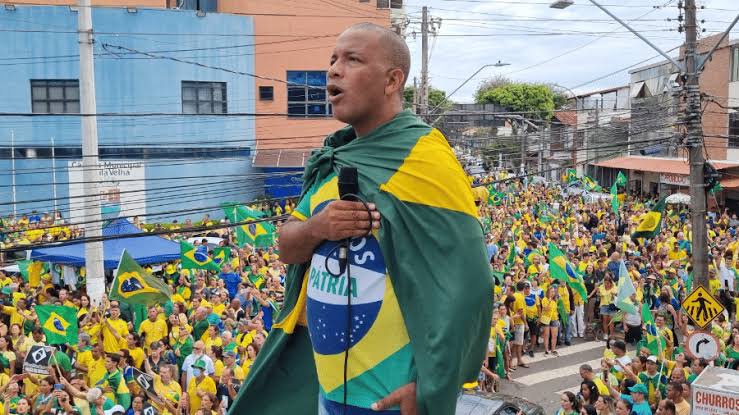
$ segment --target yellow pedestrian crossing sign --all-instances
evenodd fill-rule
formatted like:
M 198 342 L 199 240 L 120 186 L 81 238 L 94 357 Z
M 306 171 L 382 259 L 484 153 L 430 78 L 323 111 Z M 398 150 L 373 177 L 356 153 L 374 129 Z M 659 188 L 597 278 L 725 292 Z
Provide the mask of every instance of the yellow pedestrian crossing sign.
M 704 328 L 715 318 L 725 310 L 724 306 L 715 298 L 702 286 L 698 286 L 682 301 L 682 307 L 685 312 L 698 327 Z

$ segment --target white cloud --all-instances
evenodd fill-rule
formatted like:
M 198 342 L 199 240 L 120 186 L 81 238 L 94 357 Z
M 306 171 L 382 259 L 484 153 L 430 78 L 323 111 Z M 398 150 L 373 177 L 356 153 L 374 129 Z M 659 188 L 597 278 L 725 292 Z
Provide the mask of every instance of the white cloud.
M 512 0 L 481 2 L 427 0 L 431 15 L 442 18 L 442 25 L 434 47 L 430 65 L 431 84 L 448 92 L 455 89 L 468 77 L 483 65 L 501 61 L 512 65 L 499 68 L 487 68 L 452 97 L 459 102 L 470 102 L 479 81 L 502 73 L 516 80 L 535 82 L 552 82 L 568 87 L 575 86 L 648 58 L 657 53 L 586 0 L 575 0 L 576 5 L 564 10 L 549 9 L 547 0 Z M 614 14 L 627 21 L 646 15 L 632 25 L 663 50 L 677 46 L 684 40 L 684 34 L 676 32 L 678 11 L 675 0 L 668 7 L 653 9 L 655 5 L 668 3 L 668 0 L 620 0 L 603 2 L 617 4 L 622 7 L 608 7 Z M 707 7 L 699 12 L 698 18 L 706 20 L 701 26 L 708 31 L 702 35 L 709 35 L 725 29 L 739 10 L 737 0 L 706 0 L 698 3 Z M 580 88 L 578 92 L 628 84 L 628 71 L 620 73 Z M 413 0 L 405 6 L 412 23 L 408 31 L 420 31 L 420 0 Z M 416 39 L 408 38 L 413 60 L 411 77 L 419 75 L 421 42 L 419 34 Z M 576 48 L 574 52 L 529 69 L 525 69 Z M 603 36 L 583 34 L 577 32 L 609 32 L 615 29 L 615 33 Z M 732 33 L 732 38 L 739 35 L 738 26 Z M 573 35 L 553 35 L 563 33 Z

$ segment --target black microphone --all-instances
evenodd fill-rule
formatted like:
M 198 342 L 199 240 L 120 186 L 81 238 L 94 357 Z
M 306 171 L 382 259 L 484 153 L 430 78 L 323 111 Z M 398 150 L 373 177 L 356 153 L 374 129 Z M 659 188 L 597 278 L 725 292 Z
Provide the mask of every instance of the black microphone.
M 339 172 L 338 181 L 338 187 L 340 199 L 345 200 L 356 200 L 356 198 L 349 195 L 358 195 L 359 191 L 358 176 L 358 172 L 356 167 L 342 167 Z

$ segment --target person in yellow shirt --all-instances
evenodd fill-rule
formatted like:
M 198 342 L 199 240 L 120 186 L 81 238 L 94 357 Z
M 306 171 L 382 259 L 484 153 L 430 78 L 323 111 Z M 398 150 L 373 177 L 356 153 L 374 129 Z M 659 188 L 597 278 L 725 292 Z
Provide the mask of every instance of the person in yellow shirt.
M 9 323 L 10 325 L 17 324 L 23 327 L 25 320 L 29 320 L 33 319 L 32 313 L 26 308 L 27 304 L 25 298 L 19 298 L 14 306 L 3 305 L 2 310 L 3 313 L 9 315 L 10 319 Z
M 141 341 L 140 337 L 135 334 L 128 334 L 126 337 L 127 349 L 133 361 L 135 367 L 140 369 L 146 356 L 144 350 L 140 347 Z
M 91 388 L 104 378 L 107 372 L 105 365 L 105 355 L 102 344 L 98 343 L 91 348 L 89 356 L 84 357 L 83 361 L 77 361 L 75 367 L 80 371 L 86 373 L 87 385 Z
M 236 360 L 237 354 L 233 351 L 226 351 L 223 356 L 224 369 L 231 369 L 232 377 L 240 382 L 244 380 L 245 376 L 244 372 L 242 368 L 236 364 Z M 216 376 L 222 379 L 222 375 L 225 370 L 222 369 L 220 374 Z
M 168 330 L 166 322 L 163 320 L 158 318 L 159 314 L 157 307 L 153 306 L 148 309 L 148 318 L 140 324 L 138 333 L 144 340 L 144 348 L 147 352 L 153 342 L 162 340 L 168 336 Z
M 525 313 L 526 309 L 525 297 L 530 294 L 530 285 L 523 281 L 519 281 L 516 285 L 516 291 L 513 295 L 514 300 L 512 309 L 513 313 L 513 329 L 514 336 L 511 342 L 511 356 L 516 358 L 516 362 L 518 366 L 527 367 L 529 366 L 524 362 L 522 357 L 523 353 L 524 338 L 526 329 Z
M 102 335 L 105 353 L 118 353 L 120 349 L 125 349 L 127 346 L 126 341 L 126 337 L 129 333 L 128 329 L 128 325 L 124 320 L 120 319 L 120 312 L 119 303 L 116 301 L 111 301 L 110 306 L 110 317 L 102 319 L 100 331 Z
M 559 319 L 557 305 L 557 289 L 553 286 L 550 285 L 547 289 L 545 296 L 541 301 L 541 312 L 540 323 L 542 330 L 542 337 L 544 341 L 545 355 L 549 355 L 550 351 L 553 355 L 557 356 L 556 346 L 559 327 Z
M 169 403 L 174 405 L 178 404 L 182 395 L 182 389 L 179 383 L 175 381 L 173 375 L 176 369 L 173 365 L 164 365 L 160 366 L 158 374 L 153 371 L 151 366 L 147 360 L 145 360 L 145 370 L 154 380 L 154 389 L 157 395 L 160 399 L 164 399 Z M 152 402 L 154 407 L 162 414 L 167 413 L 165 403 L 154 399 Z
M 247 376 L 259 352 L 259 346 L 255 343 L 250 343 L 246 348 L 246 358 L 242 362 L 242 369 L 245 377 Z
M 190 400 L 190 414 L 194 415 L 201 406 L 201 400 L 206 393 L 216 394 L 216 385 L 214 381 L 211 377 L 206 375 L 206 364 L 204 360 L 200 359 L 192 364 L 193 375 L 194 375 L 187 388 L 187 393 Z
M 598 295 L 600 299 L 600 312 L 602 320 L 602 326 L 604 334 L 604 340 L 606 340 L 613 335 L 612 331 L 613 327 L 610 323 L 613 316 L 616 312 L 614 302 L 618 290 L 609 274 L 604 279 L 603 283 L 598 288 Z
M 214 346 L 222 347 L 223 345 L 222 340 L 218 332 L 218 328 L 214 325 L 210 325 L 207 330 L 202 337 L 202 341 L 204 342 L 206 351 L 210 349 Z

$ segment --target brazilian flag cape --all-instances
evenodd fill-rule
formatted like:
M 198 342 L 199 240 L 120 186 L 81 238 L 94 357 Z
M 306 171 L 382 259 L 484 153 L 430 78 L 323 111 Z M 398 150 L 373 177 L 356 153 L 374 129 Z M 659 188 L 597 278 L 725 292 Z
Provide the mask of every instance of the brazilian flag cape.
M 463 383 L 476 380 L 486 352 L 489 334 L 493 287 L 484 239 L 470 186 L 460 165 L 442 134 L 419 120 L 409 111 L 403 111 L 392 120 L 357 140 L 353 128 L 348 126 L 327 137 L 322 148 L 310 156 L 304 174 L 303 195 L 316 183 L 347 166 L 358 168 L 361 195 L 376 206 L 382 217 L 378 239 L 410 339 L 417 373 L 418 414 L 449 415 L 454 413 L 458 394 Z M 266 414 L 317 414 L 319 388 L 308 328 L 297 322 L 306 302 L 307 278 L 303 277 L 310 263 L 289 266 L 283 307 L 229 414 L 255 413 Z

